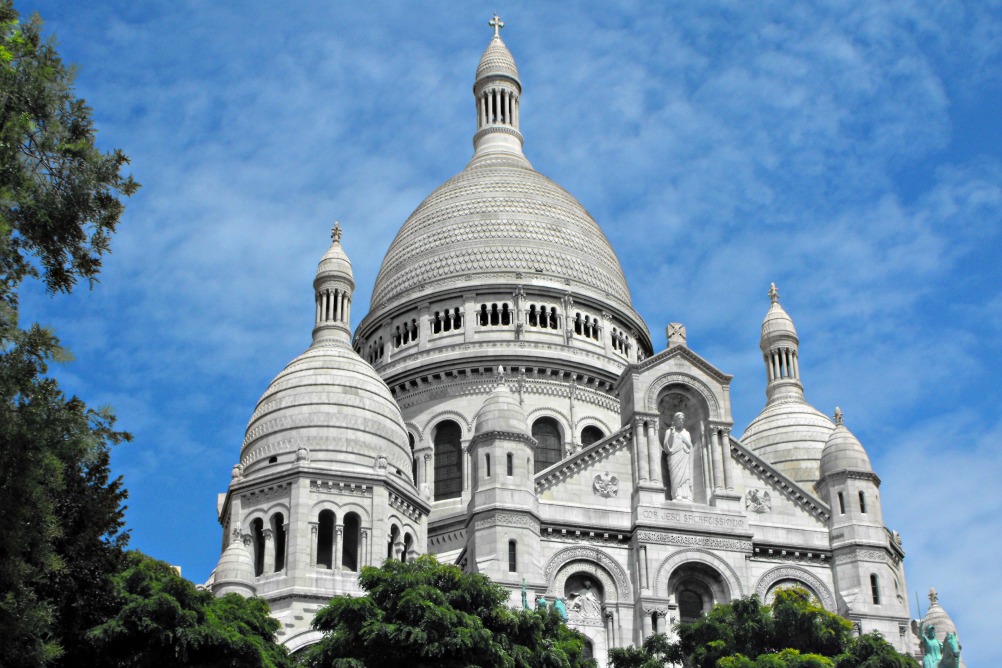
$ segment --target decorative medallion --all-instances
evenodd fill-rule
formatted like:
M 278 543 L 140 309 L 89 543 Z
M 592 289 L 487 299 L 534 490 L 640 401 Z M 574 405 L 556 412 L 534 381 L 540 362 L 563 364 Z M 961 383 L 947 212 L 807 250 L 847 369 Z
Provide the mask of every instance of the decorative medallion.
M 746 500 L 746 509 L 756 513 L 762 514 L 771 511 L 771 496 L 767 490 L 751 489 L 747 491 Z
M 618 477 L 607 472 L 595 475 L 593 483 L 593 490 L 596 495 L 607 498 L 614 496 L 618 496 L 619 486 L 619 481 Z

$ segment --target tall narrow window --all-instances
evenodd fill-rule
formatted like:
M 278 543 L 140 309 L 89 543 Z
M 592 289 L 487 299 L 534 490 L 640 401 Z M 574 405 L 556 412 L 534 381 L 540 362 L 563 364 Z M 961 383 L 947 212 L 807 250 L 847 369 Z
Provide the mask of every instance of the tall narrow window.
M 460 497 L 462 492 L 461 428 L 455 421 L 447 420 L 438 424 L 435 430 L 434 442 L 435 460 L 435 482 L 434 497 L 436 501 Z
M 264 548 L 263 519 L 257 518 L 251 524 L 251 532 L 254 551 L 254 570 L 255 576 L 259 576 L 263 574 L 264 566 Z
M 508 544 L 508 572 L 517 572 L 517 545 L 515 540 L 510 540 Z
M 403 550 L 401 554 L 401 561 L 405 562 L 409 561 L 411 553 L 413 549 L 413 538 L 411 533 L 405 534 Z
M 485 453 L 485 475 L 486 479 L 491 477 L 491 458 L 489 453 Z
M 280 572 L 284 569 L 285 561 L 286 542 L 285 521 L 282 513 L 275 513 L 271 519 L 271 526 L 274 537 L 274 572 Z
M 838 500 L 839 504 L 840 514 L 845 514 L 845 504 L 843 492 L 838 492 L 837 497 L 838 495 Z
M 345 515 L 342 540 L 342 556 L 341 560 L 342 568 L 355 572 L 359 571 L 359 561 L 358 550 L 360 534 L 360 519 L 358 514 L 352 512 Z
M 513 454 L 509 452 L 506 456 L 506 471 L 508 477 L 513 476 Z
M 395 524 L 391 526 L 390 535 L 388 539 L 387 554 L 387 559 L 392 559 L 394 556 L 395 545 L 399 538 L 399 529 Z
M 417 486 L 418 459 L 415 456 L 415 439 L 412 433 L 408 432 L 408 436 L 412 462 L 412 482 Z
M 871 591 L 873 604 L 878 605 L 880 604 L 880 600 L 878 580 L 878 576 L 875 574 L 871 574 L 870 577 Z
M 865 494 L 863 491 L 858 491 L 860 512 L 865 515 L 867 511 L 866 508 Z
M 560 429 L 558 423 L 553 418 L 543 417 L 534 422 L 532 428 L 532 436 L 538 442 L 535 452 L 534 473 L 538 473 L 560 461 L 562 453 Z
M 323 510 L 319 513 L 318 520 L 317 551 L 316 562 L 318 568 L 332 569 L 334 564 L 333 553 L 335 514 L 330 510 Z

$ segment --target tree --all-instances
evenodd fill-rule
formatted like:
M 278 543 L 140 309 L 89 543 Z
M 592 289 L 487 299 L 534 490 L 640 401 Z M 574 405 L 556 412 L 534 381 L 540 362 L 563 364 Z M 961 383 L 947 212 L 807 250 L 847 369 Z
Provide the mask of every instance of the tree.
M 423 556 L 410 563 L 387 560 L 381 568 L 363 567 L 359 582 L 369 595 L 362 598 L 336 597 L 314 617 L 313 627 L 325 634 L 322 640 L 307 652 L 303 663 L 314 668 L 388 668 L 433 666 L 442 668 L 474 666 L 516 668 L 571 668 L 594 666 L 594 661 L 584 659 L 585 639 L 567 626 L 553 609 L 543 613 L 508 607 L 509 591 L 482 575 L 464 573 L 456 566 L 440 564 L 431 556 Z
M 291 668 L 294 664 L 284 648 L 276 643 L 273 637 L 280 623 L 269 615 L 267 603 L 261 598 L 246 599 L 235 593 L 218 598 L 178 575 L 172 566 L 134 551 L 127 554 L 127 567 L 114 577 L 117 613 L 90 631 L 89 637 L 103 665 L 125 668 Z
M 86 627 L 106 611 L 111 591 L 110 574 L 120 567 L 126 536 L 122 530 L 122 504 L 126 496 L 120 480 L 112 480 L 109 473 L 109 449 L 129 436 L 115 430 L 111 411 L 90 409 L 76 397 L 66 398 L 53 379 L 46 377 L 49 363 L 70 358 L 50 331 L 33 324 L 22 330 L 18 321 L 18 288 L 26 277 L 39 277 L 51 293 L 69 292 L 79 279 L 94 282 L 123 209 L 121 198 L 131 195 L 139 185 L 121 171 L 128 159 L 119 151 L 104 153 L 97 149 L 90 109 L 73 92 L 73 72 L 63 65 L 51 40 L 42 41 L 40 18 L 22 24 L 10 0 L 0 0 L 0 505 L 6 516 L 0 526 L 0 666 L 84 665 Z
M 757 596 L 743 598 L 724 605 L 717 605 L 694 623 L 678 625 L 678 640 L 671 644 L 664 636 L 648 638 L 643 647 L 611 650 L 610 655 L 612 668 L 658 668 L 681 663 L 692 668 L 909 668 L 917 665 L 913 659 L 900 654 L 876 632 L 853 637 L 851 622 L 821 607 L 805 589 L 792 588 L 778 590 L 773 605 L 763 605 Z

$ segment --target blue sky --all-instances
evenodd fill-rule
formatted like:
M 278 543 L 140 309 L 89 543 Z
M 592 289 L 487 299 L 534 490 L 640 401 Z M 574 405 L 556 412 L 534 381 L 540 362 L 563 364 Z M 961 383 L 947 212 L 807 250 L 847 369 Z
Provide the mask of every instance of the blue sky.
M 308 345 L 313 315 L 311 280 L 334 218 L 342 222 L 357 281 L 354 324 L 364 315 L 380 260 L 397 229 L 426 194 L 466 165 L 475 124 L 471 87 L 477 60 L 492 34 L 485 22 L 496 9 L 507 25 L 502 35 L 518 61 L 524 88 L 521 115 L 527 158 L 579 198 L 610 237 L 659 350 L 669 320 L 687 324 L 690 347 L 732 375 L 736 434 L 763 408 L 765 374 L 757 342 L 772 280 L 801 335 L 801 369 L 809 402 L 828 414 L 839 404 L 881 475 L 885 522 L 904 537 L 909 590 L 922 596 L 933 585 L 959 627 L 968 665 L 1000 665 L 1002 649 L 993 635 L 1002 588 L 995 557 L 1002 549 L 1000 339 L 1002 316 L 1002 1 L 958 2 L 514 2 L 273 2 L 20 0 L 21 13 L 40 12 L 66 60 L 80 65 L 77 90 L 93 107 L 103 147 L 124 149 L 143 188 L 131 201 L 96 290 L 51 298 L 34 286 L 24 297 L 22 318 L 52 324 L 78 360 L 55 371 L 67 389 L 95 405 L 111 404 L 136 441 L 115 451 L 114 468 L 127 479 L 132 546 L 178 565 L 195 581 L 205 580 L 220 554 L 215 495 L 225 490 L 253 406 L 274 375 Z

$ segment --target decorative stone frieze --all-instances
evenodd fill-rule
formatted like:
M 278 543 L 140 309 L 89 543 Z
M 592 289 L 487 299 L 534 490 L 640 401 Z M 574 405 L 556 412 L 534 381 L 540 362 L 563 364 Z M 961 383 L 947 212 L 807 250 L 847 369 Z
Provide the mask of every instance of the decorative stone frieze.
M 353 496 L 372 496 L 372 487 L 368 485 L 351 483 L 337 482 L 325 480 L 310 480 L 310 493 L 331 494 Z

